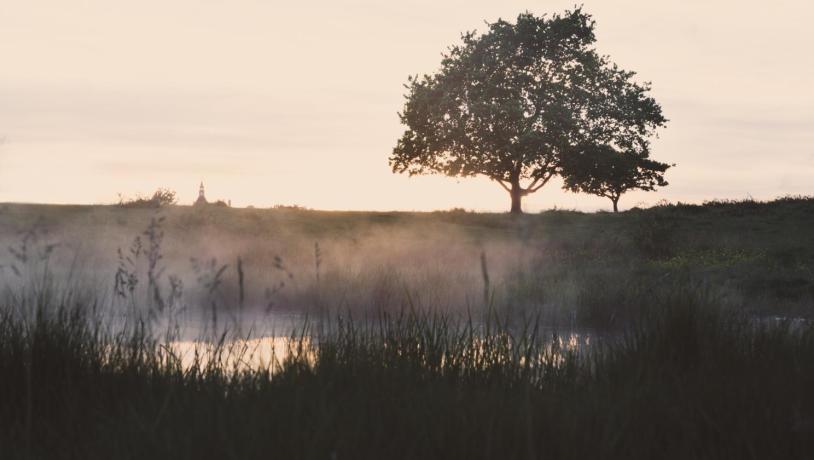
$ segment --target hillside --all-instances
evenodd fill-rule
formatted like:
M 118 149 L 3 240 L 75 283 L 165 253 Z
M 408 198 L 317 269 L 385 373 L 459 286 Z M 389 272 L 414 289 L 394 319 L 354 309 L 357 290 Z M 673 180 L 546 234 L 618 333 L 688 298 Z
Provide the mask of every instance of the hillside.
M 497 307 L 540 313 L 554 320 L 574 317 L 588 325 L 606 325 L 643 307 L 653 297 L 681 290 L 712 297 L 721 302 L 761 314 L 807 316 L 814 310 L 814 199 L 784 198 L 769 202 L 712 202 L 701 205 L 668 205 L 616 214 L 554 210 L 532 215 L 516 216 L 455 211 L 424 213 L 388 212 L 337 212 L 284 209 L 199 208 L 176 206 L 158 209 L 126 209 L 113 206 L 61 206 L 18 204 L 0 204 L 0 245 L 20 248 L 27 231 L 42 245 L 55 244 L 53 269 L 71 272 L 71 278 L 107 288 L 119 263 L 118 248 L 125 253 L 154 218 L 162 218 L 161 266 L 183 280 L 188 294 L 199 289 L 200 269 L 194 274 L 192 258 L 225 268 L 218 300 L 226 309 L 234 305 L 238 257 L 247 279 L 248 304 L 258 307 L 270 303 L 267 291 L 275 286 L 275 306 L 290 310 L 309 310 L 318 302 L 334 307 L 355 309 L 416 307 L 466 309 L 492 302 Z M 13 282 L 13 254 L 5 253 L 3 276 Z

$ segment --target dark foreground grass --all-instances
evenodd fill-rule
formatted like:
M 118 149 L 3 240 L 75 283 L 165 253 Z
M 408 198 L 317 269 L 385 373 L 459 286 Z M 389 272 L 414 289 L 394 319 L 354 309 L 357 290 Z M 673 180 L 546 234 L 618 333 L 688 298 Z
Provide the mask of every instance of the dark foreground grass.
M 272 375 L 266 370 L 236 372 L 204 361 L 185 369 L 158 343 L 135 331 L 117 334 L 104 333 L 81 308 L 73 308 L 27 320 L 6 312 L 0 323 L 0 458 L 121 458 L 306 458 L 329 459 L 388 458 L 677 458 L 813 458 L 814 447 L 814 328 L 804 324 L 758 323 L 732 316 L 687 298 L 655 306 L 624 335 L 578 351 L 552 348 L 550 338 L 533 328 L 507 330 L 494 321 L 488 327 L 433 314 L 382 316 L 373 321 L 341 321 L 321 337 L 315 360 L 297 352 Z

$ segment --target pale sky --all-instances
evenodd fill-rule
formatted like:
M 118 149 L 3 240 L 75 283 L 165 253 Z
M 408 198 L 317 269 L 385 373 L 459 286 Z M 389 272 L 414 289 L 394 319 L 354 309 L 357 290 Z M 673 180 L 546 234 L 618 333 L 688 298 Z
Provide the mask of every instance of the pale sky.
M 132 197 L 164 186 L 177 190 L 183 203 L 192 202 L 203 179 L 210 199 L 231 199 L 235 206 L 297 204 L 318 209 L 423 210 L 456 208 L 507 211 L 509 197 L 499 186 L 484 179 L 457 179 L 438 176 L 415 178 L 392 174 L 386 160 L 404 129 L 398 121 L 407 76 L 438 70 L 442 52 L 466 30 L 485 30 L 484 20 L 513 19 L 521 12 L 561 12 L 575 1 L 317 1 L 281 2 L 253 0 L 0 0 L 0 139 L 0 202 L 113 203 L 119 193 Z M 788 194 L 814 194 L 814 34 L 814 3 L 805 0 L 675 1 L 586 1 L 583 6 L 597 21 L 597 50 L 653 85 L 653 92 L 670 121 L 653 145 L 653 158 L 679 165 L 667 173 L 670 186 L 656 193 L 631 193 L 622 198 L 622 208 L 661 200 L 697 202 L 713 198 L 768 198 Z M 610 207 L 607 200 L 562 192 L 554 182 L 525 200 L 526 211 L 561 207 L 588 210 Z

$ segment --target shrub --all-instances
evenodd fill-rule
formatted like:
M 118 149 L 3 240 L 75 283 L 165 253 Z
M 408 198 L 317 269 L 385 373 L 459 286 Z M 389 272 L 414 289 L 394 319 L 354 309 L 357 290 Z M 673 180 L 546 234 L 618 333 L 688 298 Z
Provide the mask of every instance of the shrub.
M 650 259 L 665 259 L 674 255 L 675 251 L 674 247 L 675 243 L 675 220 L 656 210 L 640 212 L 637 219 L 631 236 L 635 244 L 644 256 Z
M 140 196 L 133 199 L 126 199 L 120 195 L 118 206 L 128 208 L 157 208 L 169 206 L 177 204 L 177 195 L 175 191 L 167 188 L 159 188 L 149 197 Z

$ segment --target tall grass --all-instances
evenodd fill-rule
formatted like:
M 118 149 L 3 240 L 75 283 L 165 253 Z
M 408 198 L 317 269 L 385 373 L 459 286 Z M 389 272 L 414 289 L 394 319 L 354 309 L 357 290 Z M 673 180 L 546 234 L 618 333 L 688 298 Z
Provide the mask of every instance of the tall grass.
M 36 305 L 34 316 L 23 318 L 6 307 L 0 315 L 0 443 L 4 458 L 699 458 L 810 458 L 814 449 L 814 327 L 807 323 L 753 321 L 678 294 L 640 315 L 623 334 L 573 348 L 531 320 L 519 328 L 494 315 L 476 319 L 424 312 L 334 318 L 328 326 L 302 330 L 291 343 L 291 354 L 277 367 L 230 367 L 227 360 L 198 359 L 185 364 L 142 326 L 115 330 L 94 319 L 93 310 L 83 305 Z M 246 352 L 221 341 L 216 344 L 221 354 Z M 315 332 L 319 340 L 305 340 Z
M 54 269 L 64 271 L 77 256 L 84 279 L 95 280 L 95 287 L 108 287 L 110 275 L 121 265 L 115 250 L 122 248 L 127 272 L 141 271 L 137 304 L 148 304 L 149 262 L 142 253 L 135 267 L 126 266 L 133 235 L 139 235 L 148 249 L 145 227 L 158 215 L 164 216 L 161 260 L 153 272 L 166 300 L 170 290 L 168 275 L 174 275 L 178 293 L 183 287 L 183 305 L 211 311 L 211 296 L 221 308 L 217 316 L 224 317 L 238 311 L 242 292 L 245 312 L 264 309 L 317 312 L 335 305 L 361 313 L 385 308 L 395 312 L 410 304 L 465 312 L 483 301 L 485 289 L 479 257 L 485 253 L 489 267 L 489 296 L 497 306 L 542 313 L 560 324 L 586 321 L 592 328 L 623 321 L 626 311 L 612 311 L 638 291 L 659 290 L 663 280 L 681 279 L 688 287 L 704 283 L 724 301 L 763 315 L 812 316 L 814 301 L 814 232 L 814 199 L 790 198 L 767 203 L 749 201 L 700 205 L 667 205 L 617 214 L 551 211 L 510 220 L 499 214 L 457 213 L 355 213 L 169 206 L 158 210 L 96 206 L 0 205 L 0 248 L 19 245 L 20 234 L 38 223 L 48 234 L 43 243 L 60 243 L 52 259 Z M 0 257 L 0 277 L 15 279 L 11 257 Z M 626 289 L 633 279 L 634 289 Z
M 377 240 L 362 252 L 358 271 L 337 268 L 338 240 L 307 233 L 297 276 L 279 255 L 256 259 L 252 252 L 222 255 L 223 264 L 208 255 L 191 260 L 193 277 L 170 276 L 171 265 L 162 250 L 165 222 L 156 217 L 119 257 L 112 294 L 94 285 L 87 291 L 75 276 L 53 277 L 52 246 L 34 231 L 22 235 L 3 274 L 10 283 L 0 295 L 0 458 L 557 458 L 812 458 L 814 452 L 814 326 L 809 320 L 762 320 L 743 308 L 744 293 L 755 293 L 753 301 L 770 303 L 791 292 L 802 313 L 810 312 L 810 277 L 790 287 L 786 284 L 810 272 L 811 247 L 804 238 L 799 251 L 783 238 L 766 239 L 763 227 L 785 218 L 781 235 L 797 235 L 809 219 L 812 200 L 790 199 L 776 204 L 720 203 L 701 208 L 676 205 L 622 215 L 586 215 L 562 212 L 526 217 L 517 228 L 494 216 L 459 214 L 430 216 L 463 222 L 471 233 L 519 239 L 522 253 L 485 245 L 465 258 L 455 251 L 443 252 L 451 238 L 407 258 L 418 247 Z M 242 314 L 279 309 L 292 286 L 302 291 L 301 304 L 313 305 L 300 324 L 291 326 L 284 356 L 259 365 L 249 344 L 262 337 L 262 327 L 237 321 Z M 458 257 L 455 262 L 471 271 L 464 276 L 441 264 L 432 275 L 398 266 L 408 259 L 424 267 L 430 250 Z M 300 220 L 296 225 L 324 227 L 317 218 L 370 231 L 364 219 L 398 223 L 407 216 L 328 216 Z M 201 346 L 185 357 L 180 354 L 181 328 L 189 319 L 205 319 Z M 469 296 L 467 303 L 449 308 L 455 287 Z M 273 276 L 263 285 L 251 270 L 259 265 Z M 366 246 L 350 236 L 344 251 Z M 235 226 L 221 210 L 207 211 Z M 753 233 L 738 234 L 747 218 Z M 766 296 L 761 280 L 778 293 Z M 286 219 L 304 212 L 284 211 Z M 405 272 L 418 284 L 407 285 Z

